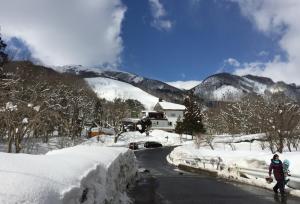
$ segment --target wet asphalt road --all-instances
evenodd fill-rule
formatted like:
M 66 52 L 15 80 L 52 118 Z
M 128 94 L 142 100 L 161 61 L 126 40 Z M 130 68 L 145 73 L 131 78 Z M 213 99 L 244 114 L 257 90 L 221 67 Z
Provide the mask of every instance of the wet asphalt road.
M 300 199 L 295 197 L 287 196 L 284 200 L 279 196 L 274 196 L 273 192 L 263 189 L 247 185 L 231 182 L 216 178 L 204 175 L 198 175 L 190 173 L 178 171 L 175 167 L 169 164 L 166 160 L 166 156 L 170 153 L 173 148 L 171 147 L 166 147 L 164 148 L 150 149 L 135 151 L 139 167 L 150 171 L 139 173 L 137 181 L 134 187 L 130 190 L 129 194 L 134 201 L 134 204 L 216 204 L 268 204 L 275 203 L 298 204 L 300 203 Z

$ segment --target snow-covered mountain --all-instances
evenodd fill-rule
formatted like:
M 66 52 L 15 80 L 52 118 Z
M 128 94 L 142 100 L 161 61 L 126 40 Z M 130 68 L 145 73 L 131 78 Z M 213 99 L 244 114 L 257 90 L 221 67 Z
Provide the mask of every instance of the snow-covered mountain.
M 287 96 L 295 100 L 300 100 L 300 88 L 294 84 L 287 84 L 283 82 L 274 82 L 269 78 L 250 75 L 242 76 L 233 75 L 228 73 L 221 73 L 210 76 L 204 80 L 197 86 L 193 89 L 194 93 L 200 97 L 208 101 L 227 101 L 238 100 L 242 96 L 248 93 L 255 93 L 261 95 L 282 92 Z
M 273 93 L 282 92 L 287 96 L 295 100 L 300 101 L 300 87 L 293 84 L 287 84 L 283 82 L 274 82 L 271 78 L 250 75 L 240 76 L 227 73 L 220 73 L 208 77 L 199 84 L 193 83 L 194 88 L 190 89 L 192 91 L 198 96 L 208 102 L 211 101 L 228 101 L 239 100 L 244 95 L 248 93 L 255 93 L 261 95 L 269 95 Z M 191 85 L 191 83 L 167 83 L 151 79 L 126 72 L 114 70 L 93 69 L 80 66 L 68 66 L 61 69 L 64 72 L 70 73 L 82 76 L 84 78 L 89 78 L 102 77 L 112 79 L 129 84 L 144 91 L 154 97 L 163 99 L 170 102 L 182 104 L 184 98 L 187 94 L 188 89 L 182 89 L 182 86 Z
M 67 66 L 63 67 L 56 68 L 54 69 L 67 73 L 75 74 L 84 78 L 88 78 L 103 77 L 107 78 L 112 79 L 130 84 L 154 96 L 155 97 L 164 99 L 164 100 L 176 103 L 182 103 L 183 100 L 186 93 L 185 91 L 172 86 L 166 83 L 162 82 L 158 80 L 151 79 L 126 72 L 115 70 L 108 70 L 88 68 L 81 66 Z
M 130 99 L 134 99 L 140 101 L 148 110 L 152 109 L 159 100 L 158 98 L 153 96 L 142 90 L 130 84 L 116 80 L 102 77 L 97 77 L 95 78 L 85 78 L 85 79 L 93 90 L 95 91 L 98 96 L 99 97 L 104 98 L 107 100 L 113 101 L 115 98 Z

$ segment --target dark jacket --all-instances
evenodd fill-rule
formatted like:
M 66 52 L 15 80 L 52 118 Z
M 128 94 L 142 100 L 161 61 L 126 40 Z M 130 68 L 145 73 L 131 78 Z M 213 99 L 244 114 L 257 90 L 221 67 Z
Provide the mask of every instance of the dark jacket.
M 271 163 L 269 167 L 269 175 L 271 175 L 273 169 L 273 172 L 274 176 L 277 181 L 285 179 L 284 178 L 283 165 L 281 161 L 282 160 L 273 160 L 272 158 Z

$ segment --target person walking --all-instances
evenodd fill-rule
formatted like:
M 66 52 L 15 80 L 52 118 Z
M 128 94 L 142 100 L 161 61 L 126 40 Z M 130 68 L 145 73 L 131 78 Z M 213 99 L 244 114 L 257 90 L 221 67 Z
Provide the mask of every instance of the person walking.
M 284 176 L 283 165 L 277 154 L 274 154 L 273 158 L 271 159 L 271 163 L 269 167 L 269 176 L 271 179 L 272 171 L 273 171 L 274 176 L 277 182 L 275 186 L 273 188 L 273 192 L 274 190 L 275 194 L 278 194 L 278 189 L 283 197 L 285 194 L 285 188 L 284 190 L 285 183 Z

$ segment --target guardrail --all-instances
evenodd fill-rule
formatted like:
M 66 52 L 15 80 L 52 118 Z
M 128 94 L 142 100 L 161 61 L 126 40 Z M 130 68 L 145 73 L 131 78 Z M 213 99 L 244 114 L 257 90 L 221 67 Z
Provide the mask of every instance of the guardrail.
M 236 166 L 230 167 L 228 167 L 225 165 L 220 157 L 210 157 L 194 158 L 190 157 L 192 158 L 179 159 L 178 158 L 176 162 L 179 164 L 182 164 L 196 168 L 201 168 L 220 171 L 227 170 L 232 172 L 236 172 L 239 176 L 250 177 L 259 178 L 265 179 L 268 175 L 268 170 L 266 169 L 257 169 L 241 167 Z M 292 174 L 289 178 L 290 180 L 287 185 L 292 188 L 295 189 L 300 189 L 300 175 L 296 175 Z M 172 161 L 173 159 L 169 157 Z
M 221 158 L 219 157 L 205 157 L 201 158 L 197 157 L 198 158 L 193 158 L 177 159 L 176 162 L 180 164 L 183 164 L 188 165 L 192 167 L 199 168 L 207 168 L 217 170 L 222 170 L 226 167 L 225 166 L 223 163 Z M 172 160 L 170 157 L 169 158 Z

